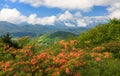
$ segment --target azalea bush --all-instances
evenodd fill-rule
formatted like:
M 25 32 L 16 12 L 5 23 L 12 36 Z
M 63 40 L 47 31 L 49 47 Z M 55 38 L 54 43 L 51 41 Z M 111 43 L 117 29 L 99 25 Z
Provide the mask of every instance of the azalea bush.
M 33 47 L 32 45 L 30 46 L 25 46 L 24 48 L 20 49 L 10 48 L 6 50 L 3 50 L 8 47 L 4 47 L 0 52 L 0 54 L 5 54 L 1 56 L 0 65 L 0 75 L 4 75 L 4 76 L 8 75 L 8 76 L 12 75 L 17 76 L 54 76 L 83 76 L 106 75 L 110 76 L 113 72 L 115 72 L 116 75 L 120 75 L 119 72 L 119 70 L 117 66 L 119 66 L 119 64 L 114 64 L 119 61 L 115 61 L 112 57 L 111 53 L 107 52 L 101 52 L 103 53 L 99 52 L 105 48 L 101 47 L 95 47 L 91 50 L 90 51 L 79 48 L 76 47 L 78 43 L 77 40 L 72 40 L 68 41 L 62 40 L 59 42 L 54 44 L 49 48 L 46 49 L 46 50 L 38 52 L 32 51 Z M 38 47 L 35 48 L 41 50 L 40 46 Z M 105 69 L 109 69 L 108 71 L 104 71 L 102 70 L 107 70 Z M 114 68 L 112 68 L 112 65 L 114 65 Z M 58 48 L 60 49 L 55 49 Z M 117 70 L 115 71 L 113 70 Z M 116 62 L 113 62 L 114 61 Z

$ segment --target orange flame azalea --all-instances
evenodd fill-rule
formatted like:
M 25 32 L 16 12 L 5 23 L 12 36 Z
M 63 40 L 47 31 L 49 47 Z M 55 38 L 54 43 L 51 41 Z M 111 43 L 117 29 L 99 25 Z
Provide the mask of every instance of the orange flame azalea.
M 70 74 L 70 69 L 68 68 L 65 69 L 66 74 Z
M 94 59 L 98 62 L 102 60 L 100 59 L 102 58 L 98 57 Z

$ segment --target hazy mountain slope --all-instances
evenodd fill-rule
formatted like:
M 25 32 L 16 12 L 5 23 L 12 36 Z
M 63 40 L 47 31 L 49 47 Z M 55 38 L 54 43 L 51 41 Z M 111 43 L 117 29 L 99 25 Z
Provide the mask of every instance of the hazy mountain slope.
M 68 27 L 64 26 L 60 25 L 62 26 L 56 24 L 55 26 L 51 26 L 45 25 L 46 26 L 40 25 L 34 25 L 26 24 L 28 25 L 23 25 L 19 26 L 21 25 L 16 25 L 8 22 L 0 21 L 0 35 L 3 34 L 7 33 L 5 32 L 11 32 L 9 33 L 13 35 L 12 36 L 16 37 L 29 36 L 35 37 L 40 35 L 43 34 L 47 34 L 45 33 L 49 34 L 53 33 L 57 31 L 61 31 L 70 32 L 75 34 L 79 34 L 82 30 L 83 31 L 87 30 L 87 28 L 77 27 Z

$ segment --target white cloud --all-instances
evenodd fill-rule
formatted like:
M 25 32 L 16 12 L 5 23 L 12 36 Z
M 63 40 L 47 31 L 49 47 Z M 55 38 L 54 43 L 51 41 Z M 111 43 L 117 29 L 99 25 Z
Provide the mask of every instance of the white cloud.
M 107 22 L 109 18 L 107 17 L 109 16 L 93 16 L 89 17 L 83 17 L 76 20 L 77 26 L 80 27 L 84 27 L 92 25 L 95 25 L 99 23 L 103 23 Z
M 73 18 L 72 14 L 68 11 L 65 11 L 65 13 L 59 15 L 58 19 L 61 21 L 69 20 Z
M 111 12 L 117 10 L 115 9 L 120 9 L 120 2 L 118 3 L 116 3 L 110 6 L 110 8 L 106 9 Z
M 43 6 L 50 7 L 54 8 L 55 7 L 63 9 L 79 9 L 85 11 L 89 11 L 92 7 L 97 6 L 110 6 L 116 3 L 120 3 L 120 0 L 18 0 L 21 2 L 32 5 L 32 6 L 37 7 Z
M 0 10 L 0 21 L 6 21 L 17 24 L 25 22 L 32 24 L 36 24 L 47 25 L 54 25 L 55 19 L 56 21 L 56 16 L 52 16 L 48 17 L 38 18 L 36 14 L 32 14 L 29 16 L 28 17 L 21 14 L 18 10 L 14 8 L 15 9 L 2 8 L 4 9 Z
M 36 15 L 38 14 L 31 14 L 31 15 L 27 17 L 28 16 L 25 16 L 18 11 L 18 10 L 14 8 L 15 9 L 2 8 L 4 9 L 0 10 L 0 21 L 6 21 L 17 24 L 21 23 L 26 22 L 30 24 L 34 24 L 47 25 L 54 25 L 55 22 L 61 22 L 67 26 L 71 27 L 75 26 L 84 27 L 89 25 L 93 23 L 104 22 L 106 21 L 103 21 L 107 19 L 107 17 L 105 16 L 97 16 L 89 17 L 83 16 L 79 13 L 81 12 L 77 12 L 74 14 L 70 13 L 72 12 L 66 11 L 62 14 L 59 14 L 55 16 L 52 16 L 40 18 Z M 117 13 L 112 13 L 115 14 Z
M 88 24 L 84 21 L 86 20 L 78 19 L 77 22 L 77 26 L 80 27 L 86 27 L 87 25 Z
M 75 25 L 71 23 L 66 23 L 68 22 L 64 23 L 66 26 L 70 27 L 74 27 Z
M 112 12 L 111 13 L 109 16 L 111 18 L 116 18 L 120 19 L 120 10 L 116 10 Z
M 32 24 L 36 24 L 47 25 L 54 25 L 54 24 L 56 17 L 54 16 L 41 18 L 37 18 L 37 15 L 35 14 L 31 14 L 28 18 L 28 23 Z
M 116 3 L 112 5 L 111 4 L 110 8 L 106 9 L 108 10 L 110 14 L 109 15 L 110 18 L 116 18 L 120 19 L 120 3 Z
M 16 24 L 23 22 L 27 21 L 26 20 L 26 16 L 22 15 L 17 9 L 13 9 L 3 8 L 0 12 L 0 21 L 7 21 L 13 23 L 18 23 Z
M 82 18 L 82 14 L 80 12 L 76 12 L 74 15 L 74 17 L 80 18 L 81 16 Z
M 84 12 L 85 11 L 93 10 L 91 9 L 95 6 L 106 6 L 108 11 L 108 14 L 109 18 L 115 18 L 113 17 L 118 18 L 120 18 L 120 13 L 119 15 L 120 11 L 120 0 L 20 0 L 18 1 L 24 3 L 29 4 L 34 7 L 47 6 L 45 7 L 53 8 L 57 8 L 70 10 L 74 10 L 78 9 Z M 67 20 L 76 20 L 77 23 L 80 27 L 81 25 L 79 24 L 83 24 L 83 26 L 85 26 L 90 22 L 86 20 L 90 19 L 91 24 L 93 21 L 94 20 L 91 20 L 91 18 L 86 19 L 85 21 L 81 20 L 82 16 L 81 13 L 78 12 L 75 14 L 74 15 L 72 14 L 68 11 L 65 12 L 65 13 L 58 15 L 60 16 L 54 16 L 58 18 L 57 21 L 63 21 L 63 22 Z M 101 18 L 96 18 L 96 22 L 100 22 Z M 53 17 L 53 21 L 52 23 L 54 22 L 54 18 Z M 105 19 L 102 18 L 104 21 L 106 18 Z M 43 21 L 42 21 L 43 23 L 45 22 Z M 49 22 L 49 19 L 48 20 Z
M 44 6 L 51 7 L 55 7 L 65 9 L 76 9 L 87 10 L 91 8 L 92 6 L 93 8 L 93 0 L 88 0 L 90 1 L 86 0 L 63 0 L 65 1 L 61 0 L 20 0 L 20 2 L 26 3 L 31 5 L 35 7 Z

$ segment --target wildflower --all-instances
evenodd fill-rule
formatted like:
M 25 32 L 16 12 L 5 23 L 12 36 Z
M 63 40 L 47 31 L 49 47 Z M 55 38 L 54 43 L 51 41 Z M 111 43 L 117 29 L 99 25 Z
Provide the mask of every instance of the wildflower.
M 105 58 L 109 58 L 110 57 L 108 52 L 103 53 L 105 54 Z
M 66 59 L 62 59 L 58 61 L 61 63 L 59 64 L 63 64 L 67 62 L 67 60 Z
M 101 50 L 101 47 L 98 46 L 94 48 L 91 50 L 98 52 Z
M 101 60 L 100 56 L 99 58 L 98 56 L 95 60 L 98 62 Z
M 94 57 L 96 55 L 93 53 L 91 53 L 91 57 Z
M 26 54 L 27 53 L 31 51 L 28 49 L 25 50 Z
M 76 51 L 76 48 L 72 48 L 72 51 Z
M 61 75 L 60 74 L 59 70 L 58 72 L 56 72 L 57 75 Z
M 70 44 L 73 45 L 75 44 L 76 40 L 70 40 Z
M 46 58 L 46 53 L 41 53 L 39 57 L 42 58 Z
M 39 69 L 39 66 L 36 66 L 37 69 Z
M 68 45 L 69 44 L 65 43 L 63 44 L 65 49 L 68 49 Z
M 17 76 L 17 74 L 14 74 L 14 76 Z
M 33 72 L 36 70 L 32 69 L 32 73 Z
M 14 69 L 10 68 L 9 67 L 9 71 L 12 71 Z
M 31 62 L 33 65 L 37 63 L 37 60 L 36 59 L 32 59 Z
M 6 68 L 10 66 L 10 62 L 8 60 L 5 65 Z
M 16 54 L 17 52 L 17 50 L 16 50 L 12 53 Z
M 63 45 L 65 42 L 65 40 L 61 40 L 59 43 Z
M 7 69 L 5 66 L 3 69 L 3 71 L 4 73 Z
M 82 76 L 78 73 L 76 73 L 75 76 Z
M 70 74 L 70 69 L 68 68 L 65 69 L 66 74 Z

